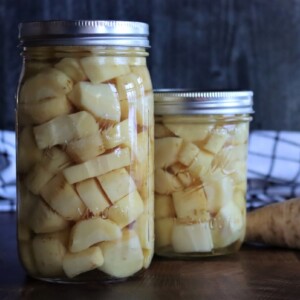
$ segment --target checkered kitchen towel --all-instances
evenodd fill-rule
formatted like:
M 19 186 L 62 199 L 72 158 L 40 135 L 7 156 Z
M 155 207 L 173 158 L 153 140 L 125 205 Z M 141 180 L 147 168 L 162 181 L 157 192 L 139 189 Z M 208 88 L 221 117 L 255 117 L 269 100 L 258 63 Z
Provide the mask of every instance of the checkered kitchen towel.
M 248 209 L 252 209 L 273 202 L 278 202 L 293 197 L 300 196 L 300 132 L 290 132 L 282 131 L 278 132 L 272 131 L 254 131 L 250 133 L 249 144 L 248 167 L 248 190 L 247 201 Z M 0 211 L 11 211 L 15 210 L 16 196 L 15 183 L 16 183 L 15 160 L 15 136 L 14 132 L 4 131 L 0 131 Z

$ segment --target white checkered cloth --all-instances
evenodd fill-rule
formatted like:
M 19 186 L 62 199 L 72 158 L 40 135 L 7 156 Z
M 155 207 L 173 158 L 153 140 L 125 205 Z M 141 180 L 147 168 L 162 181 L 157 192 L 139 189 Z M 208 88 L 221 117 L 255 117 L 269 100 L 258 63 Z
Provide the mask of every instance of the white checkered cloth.
M 256 208 L 267 204 L 271 202 L 278 202 L 293 197 L 300 196 L 300 132 L 292 132 L 282 131 L 278 132 L 272 131 L 254 131 L 250 133 L 249 143 L 248 166 L 248 182 L 247 205 L 248 209 Z M 14 211 L 16 208 L 16 190 L 15 186 L 16 182 L 15 149 L 15 133 L 10 131 L 0 131 L 0 211 Z

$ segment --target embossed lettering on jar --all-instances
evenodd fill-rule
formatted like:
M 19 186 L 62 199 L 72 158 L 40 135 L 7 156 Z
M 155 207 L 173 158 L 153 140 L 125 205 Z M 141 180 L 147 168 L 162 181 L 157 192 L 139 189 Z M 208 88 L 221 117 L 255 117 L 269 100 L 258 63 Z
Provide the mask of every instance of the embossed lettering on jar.
M 48 22 L 26 23 L 20 25 L 20 37 L 23 48 L 24 65 L 18 92 L 18 112 L 17 116 L 18 146 L 17 164 L 18 182 L 18 237 L 20 258 L 25 269 L 33 277 L 45 280 L 61 282 L 108 281 L 119 280 L 133 275 L 149 267 L 154 252 L 153 145 L 153 96 L 151 80 L 146 64 L 148 41 L 148 25 L 143 23 L 112 21 L 50 21 Z
M 185 258 L 218 255 L 235 252 L 239 249 L 245 235 L 246 208 L 245 195 L 246 195 L 247 149 L 250 116 L 252 112 L 252 92 L 197 92 L 164 90 L 155 92 L 155 235 L 156 239 L 155 250 L 158 255 Z

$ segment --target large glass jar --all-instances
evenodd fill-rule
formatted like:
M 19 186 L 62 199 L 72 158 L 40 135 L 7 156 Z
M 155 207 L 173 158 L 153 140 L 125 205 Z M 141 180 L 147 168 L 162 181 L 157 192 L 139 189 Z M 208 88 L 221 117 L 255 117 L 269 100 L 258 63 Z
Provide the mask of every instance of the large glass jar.
M 247 146 L 250 116 L 252 112 L 252 92 L 207 92 L 169 91 L 156 91 L 155 96 L 155 244 L 155 253 L 164 256 L 186 258 L 218 255 L 236 252 L 240 247 L 245 233 L 246 211 L 246 174 Z
M 143 23 L 115 21 L 50 21 L 46 22 L 24 23 L 20 25 L 20 38 L 23 49 L 23 69 L 18 91 L 17 104 L 17 131 L 18 139 L 17 164 L 18 186 L 18 241 L 20 258 L 25 269 L 33 277 L 45 280 L 61 282 L 112 281 L 132 276 L 149 267 L 154 251 L 153 133 L 154 129 L 152 84 L 146 64 L 148 41 L 148 25 Z

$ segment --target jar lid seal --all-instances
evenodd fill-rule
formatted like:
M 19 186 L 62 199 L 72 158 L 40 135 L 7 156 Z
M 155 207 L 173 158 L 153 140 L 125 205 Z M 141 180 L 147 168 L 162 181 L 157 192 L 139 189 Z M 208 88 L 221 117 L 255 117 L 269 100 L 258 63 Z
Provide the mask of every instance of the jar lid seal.
M 154 90 L 155 115 L 176 115 L 185 114 L 189 115 L 204 114 L 247 114 L 254 113 L 253 108 L 253 91 L 207 91 L 205 92 L 189 90 L 163 89 L 159 90 Z
M 103 20 L 89 20 L 65 21 L 59 20 L 57 21 L 49 21 L 27 22 L 19 24 L 19 37 L 22 46 L 39 46 L 52 45 L 63 46 L 65 45 L 110 46 L 150 47 L 148 38 L 149 34 L 149 28 L 148 24 L 140 22 Z

